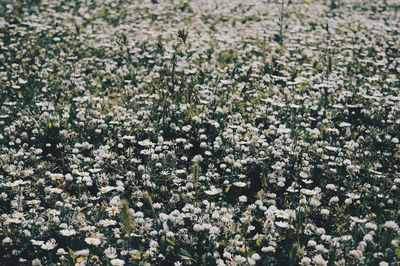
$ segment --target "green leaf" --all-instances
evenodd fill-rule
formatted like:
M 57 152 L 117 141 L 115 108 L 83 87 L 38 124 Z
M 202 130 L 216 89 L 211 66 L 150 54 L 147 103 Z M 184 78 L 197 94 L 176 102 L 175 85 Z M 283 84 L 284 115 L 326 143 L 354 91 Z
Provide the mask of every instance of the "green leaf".
M 264 241 L 265 237 L 264 235 L 260 235 L 256 240 L 256 244 L 259 246 L 261 246 L 262 242 Z
M 179 252 L 178 256 L 185 260 L 196 261 L 190 253 L 186 250 L 183 249 Z
M 174 246 L 176 242 L 174 237 L 167 237 L 166 240 L 166 242 L 172 246 Z

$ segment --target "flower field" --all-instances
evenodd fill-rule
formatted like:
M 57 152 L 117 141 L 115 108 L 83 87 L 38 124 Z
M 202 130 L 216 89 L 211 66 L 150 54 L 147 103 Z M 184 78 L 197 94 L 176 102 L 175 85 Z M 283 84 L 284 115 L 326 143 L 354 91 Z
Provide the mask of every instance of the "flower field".
M 191 0 L 0 0 L 0 265 L 174 265 L 321 265 L 364 265 L 395 266 L 400 264 L 400 4 L 398 0 Z

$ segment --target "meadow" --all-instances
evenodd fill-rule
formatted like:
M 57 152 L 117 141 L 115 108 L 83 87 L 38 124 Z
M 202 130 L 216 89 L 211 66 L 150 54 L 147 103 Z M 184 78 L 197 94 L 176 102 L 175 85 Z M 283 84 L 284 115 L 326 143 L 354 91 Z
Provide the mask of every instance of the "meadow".
M 269 265 L 273 266 L 314 265 L 325 266 L 360 265 L 399 266 L 400 256 L 400 4 L 397 0 L 114 0 L 2 0 L 0 4 L 0 265 L 60 265 L 64 266 L 105 265 L 174 265 Z

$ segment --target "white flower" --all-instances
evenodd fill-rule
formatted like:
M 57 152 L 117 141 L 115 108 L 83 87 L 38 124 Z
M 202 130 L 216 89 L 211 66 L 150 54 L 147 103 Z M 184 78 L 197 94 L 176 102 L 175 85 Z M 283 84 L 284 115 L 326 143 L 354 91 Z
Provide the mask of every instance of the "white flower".
M 333 184 L 327 184 L 326 186 L 326 190 L 327 189 L 335 191 L 337 190 L 335 185 Z
M 251 257 L 254 261 L 260 260 L 261 258 L 259 254 L 258 253 L 254 253 Z
M 99 225 L 100 225 L 104 227 L 113 226 L 111 225 L 115 225 L 118 223 L 115 220 L 107 219 L 103 220 L 101 220 L 99 221 Z
M 45 243 L 44 241 L 36 240 L 31 240 L 31 242 L 33 245 L 40 246 Z
M 216 226 L 212 226 L 209 231 L 211 235 L 212 234 L 218 234 L 220 231 L 221 230 L 217 227 Z
M 149 139 L 144 139 L 146 140 L 140 141 L 139 140 L 138 144 L 144 147 L 149 147 L 154 146 L 154 142 L 153 144 Z
M 316 195 L 316 192 L 314 190 L 304 189 L 299 190 L 302 191 L 300 192 L 307 196 L 312 196 Z
M 61 235 L 65 236 L 69 236 L 76 235 L 76 231 L 73 229 L 62 229 L 64 230 L 60 230 Z
M 120 208 L 119 210 L 118 206 L 113 205 L 109 207 L 106 208 L 108 209 L 106 209 L 108 213 L 110 216 L 114 216 L 119 213 L 120 213 Z
M 349 255 L 353 257 L 358 260 L 362 260 L 363 256 L 363 255 L 362 251 L 358 250 L 350 250 L 349 253 Z
M 200 155 L 195 155 L 192 160 L 193 163 L 197 163 L 197 164 L 203 161 L 203 157 Z
M 97 246 L 101 244 L 101 240 L 97 238 L 85 238 L 85 241 L 87 244 Z
M 29 205 L 33 205 L 34 206 L 39 204 L 42 202 L 39 200 L 34 200 L 36 199 L 32 200 L 29 200 L 25 202 Z
M 58 250 L 57 248 L 57 254 L 60 255 L 65 255 L 69 253 L 67 252 L 62 248 L 59 248 Z
M 41 261 L 37 258 L 32 261 L 32 266 L 42 266 L 42 265 Z
M 310 265 L 312 260 L 311 259 L 307 257 L 303 257 L 300 262 L 300 265 L 305 266 L 306 266 Z
M 126 135 L 121 138 L 124 140 L 128 140 L 132 142 L 132 143 L 137 139 L 135 138 L 137 137 L 133 136 Z
M 289 213 L 287 211 L 281 210 L 275 210 L 275 212 L 274 213 L 277 218 L 289 219 Z
M 116 259 L 113 259 L 110 261 L 111 265 L 118 266 L 123 266 L 125 263 L 125 261 L 120 259 L 114 258 Z
M 239 197 L 239 201 L 243 203 L 247 202 L 247 197 L 243 195 Z
M 44 250 L 50 250 L 54 249 L 57 245 L 55 239 L 51 239 L 49 240 L 45 243 L 41 245 L 41 248 Z
M 270 246 L 266 246 L 268 247 L 263 247 L 261 250 L 262 252 L 267 253 L 274 253 L 276 249 L 274 248 L 276 247 Z
M 388 221 L 384 223 L 383 226 L 383 227 L 388 229 L 392 229 L 396 231 L 400 228 L 399 227 L 397 223 L 393 221 Z
M 84 250 L 79 250 L 74 253 L 78 256 L 85 256 L 85 257 L 89 255 L 89 249 L 82 249 Z
M 321 215 L 322 215 L 326 216 L 330 214 L 330 211 L 327 209 L 323 209 L 320 211 Z
M 8 237 L 7 237 L 2 240 L 2 244 L 5 244 L 3 245 L 7 244 L 11 244 L 12 243 L 12 239 Z
M 352 125 L 349 123 L 345 122 L 341 122 L 339 125 L 339 127 L 349 127 Z
M 55 181 L 58 180 L 63 180 L 61 179 L 65 176 L 63 174 L 53 173 L 51 174 L 50 175 L 51 180 Z
M 318 243 L 314 240 L 309 240 L 307 243 L 307 245 L 311 247 L 315 247 L 317 244 Z
M 336 196 L 332 197 L 329 201 L 329 205 L 330 203 L 331 205 L 336 203 L 339 202 L 339 198 Z
M 100 188 L 100 192 L 103 194 L 107 193 L 115 189 L 116 188 L 111 186 L 108 186 Z
M 203 227 L 199 224 L 196 223 L 195 225 L 194 223 L 193 230 L 197 232 L 203 230 Z
M 107 258 L 111 259 L 115 259 L 117 256 L 117 252 L 115 248 L 113 247 L 108 247 L 108 248 L 104 250 L 104 252 Z
M 18 78 L 18 83 L 22 85 L 29 83 L 28 82 L 28 81 L 21 78 Z
M 364 223 L 368 221 L 367 219 L 363 219 L 356 217 L 350 217 L 350 219 L 357 223 Z
M 237 187 L 241 187 L 241 188 L 246 186 L 247 184 L 243 182 L 239 182 L 241 181 L 237 182 L 234 182 L 233 185 Z
M 274 223 L 279 227 L 284 228 L 288 228 L 289 226 L 288 222 L 281 221 L 278 221 Z
M 373 243 L 373 236 L 370 234 L 366 234 L 363 238 L 364 241 Z
M 277 131 L 278 134 L 286 134 L 291 132 L 291 129 L 290 129 L 283 127 L 279 127 Z
M 400 247 L 400 239 L 394 239 L 391 241 L 391 245 L 396 248 Z
M 367 222 L 365 225 L 366 228 L 368 229 L 375 230 L 373 231 L 377 230 L 378 226 L 374 223 L 370 222 Z
M 326 266 L 327 264 L 327 260 L 326 262 L 322 256 L 318 254 L 317 256 L 316 254 L 313 258 L 313 263 L 314 261 L 315 265 L 322 266 Z
M 215 188 L 213 185 L 212 187 L 211 185 L 210 190 L 205 191 L 206 194 L 212 196 L 216 195 L 222 192 L 222 190 L 218 188 Z

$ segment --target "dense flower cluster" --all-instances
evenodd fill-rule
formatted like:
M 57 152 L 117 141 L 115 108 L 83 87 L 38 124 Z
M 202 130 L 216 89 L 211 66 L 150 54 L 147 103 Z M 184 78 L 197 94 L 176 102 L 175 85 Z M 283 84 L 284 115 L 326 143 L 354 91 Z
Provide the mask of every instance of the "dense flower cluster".
M 373 1 L 349 0 L 338 1 L 294 0 L 290 1 L 230 0 L 213 1 L 203 0 L 116 0 L 82 1 L 27 0 L 23 1 L 3 1 L 0 9 L 0 265 L 340 265 L 395 265 L 400 259 L 400 7 L 397 0 Z

